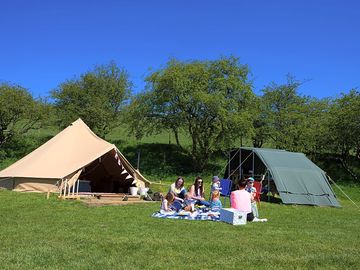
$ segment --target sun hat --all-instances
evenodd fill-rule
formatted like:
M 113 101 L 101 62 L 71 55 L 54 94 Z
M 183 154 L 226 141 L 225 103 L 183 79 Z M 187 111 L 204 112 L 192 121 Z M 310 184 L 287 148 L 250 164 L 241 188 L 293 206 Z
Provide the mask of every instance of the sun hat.
M 213 176 L 212 181 L 215 182 L 219 181 L 220 180 L 218 176 Z
M 247 180 L 250 182 L 254 182 L 255 181 L 253 177 L 249 177 Z

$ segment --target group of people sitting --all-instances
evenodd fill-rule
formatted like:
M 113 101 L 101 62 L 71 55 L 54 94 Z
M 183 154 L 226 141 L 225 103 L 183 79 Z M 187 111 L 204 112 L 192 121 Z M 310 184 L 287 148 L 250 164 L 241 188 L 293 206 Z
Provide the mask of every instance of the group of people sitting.
M 210 198 L 209 202 L 205 199 L 203 179 L 199 176 L 198 176 L 190 187 L 188 192 L 184 186 L 185 182 L 182 177 L 178 177 L 174 183 L 170 185 L 169 190 L 165 197 L 163 199 L 160 211 L 163 214 L 184 211 L 195 212 L 195 206 L 200 207 L 205 207 L 214 212 L 219 212 L 222 207 L 222 204 L 220 200 L 220 193 L 222 189 L 219 177 L 215 175 L 212 180 Z M 240 211 L 247 213 L 247 221 L 266 221 L 265 219 L 261 220 L 259 218 L 257 206 L 255 199 L 256 193 L 257 192 L 253 185 L 254 185 L 254 178 L 250 177 L 239 182 L 238 186 L 238 190 L 231 192 L 230 199 L 231 207 Z
M 189 211 L 191 212 L 195 211 L 195 206 L 205 207 L 209 208 L 213 211 L 220 211 L 222 205 L 220 199 L 220 191 L 221 189 L 219 184 L 217 183 L 221 180 L 216 176 L 213 177 L 213 182 L 211 192 L 211 198 L 208 202 L 205 198 L 203 180 L 199 175 L 190 187 L 188 192 L 184 186 L 185 182 L 182 177 L 178 177 L 176 181 L 171 185 L 167 194 L 164 198 L 162 203 L 160 213 L 174 212 L 178 212 L 181 210 Z

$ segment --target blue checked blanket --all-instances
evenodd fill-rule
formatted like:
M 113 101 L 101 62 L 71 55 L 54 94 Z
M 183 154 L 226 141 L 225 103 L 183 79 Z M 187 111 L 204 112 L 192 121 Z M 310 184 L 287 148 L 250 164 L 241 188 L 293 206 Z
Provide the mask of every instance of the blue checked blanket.
M 194 220 L 206 220 L 219 221 L 219 212 L 208 211 L 200 209 L 197 209 L 196 211 L 192 213 L 184 211 L 176 212 L 164 213 L 156 212 L 152 214 L 152 217 L 159 218 L 179 219 Z

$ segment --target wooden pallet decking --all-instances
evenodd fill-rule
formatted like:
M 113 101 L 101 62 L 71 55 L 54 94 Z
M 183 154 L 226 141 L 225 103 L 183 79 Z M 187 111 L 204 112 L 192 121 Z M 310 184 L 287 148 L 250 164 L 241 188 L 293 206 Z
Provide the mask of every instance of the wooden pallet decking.
M 89 206 L 115 205 L 141 204 L 144 203 L 153 203 L 153 201 L 146 201 L 142 199 L 139 195 L 133 195 L 122 193 L 101 193 L 93 192 L 95 193 L 85 192 L 80 192 L 76 195 L 69 195 L 61 197 L 61 199 L 75 199 L 80 200 Z
M 121 193 L 94 193 L 92 194 L 82 194 L 87 196 L 84 196 L 83 202 L 90 206 L 112 205 L 123 205 L 143 203 L 147 203 L 148 201 L 143 200 L 139 195 L 132 195 Z
M 125 201 L 107 200 L 101 200 L 88 199 L 84 200 L 84 203 L 89 206 L 103 206 L 116 205 L 120 205 L 139 204 L 154 203 L 158 203 L 160 202 L 152 201 L 146 201 L 142 200 L 134 201 Z

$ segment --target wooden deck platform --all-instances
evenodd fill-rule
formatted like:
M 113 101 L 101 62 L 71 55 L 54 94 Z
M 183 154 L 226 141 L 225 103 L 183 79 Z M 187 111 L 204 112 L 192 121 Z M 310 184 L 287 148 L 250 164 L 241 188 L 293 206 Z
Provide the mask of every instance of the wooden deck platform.
M 146 201 L 142 199 L 140 195 L 132 195 L 124 193 L 114 193 L 84 192 L 80 192 L 76 195 L 68 195 L 64 197 L 61 197 L 61 199 L 75 199 L 80 200 L 89 206 L 115 205 L 141 204 L 146 203 L 153 203 L 153 201 Z
M 108 200 L 101 200 L 87 199 L 82 201 L 89 206 L 101 206 L 118 205 L 122 205 L 137 204 L 156 203 L 160 203 L 157 201 L 152 201 L 138 200 L 126 201 Z

